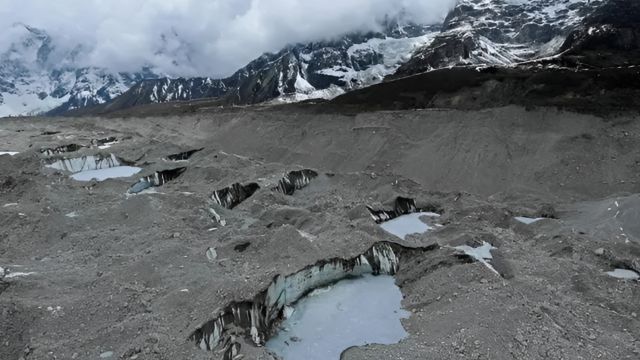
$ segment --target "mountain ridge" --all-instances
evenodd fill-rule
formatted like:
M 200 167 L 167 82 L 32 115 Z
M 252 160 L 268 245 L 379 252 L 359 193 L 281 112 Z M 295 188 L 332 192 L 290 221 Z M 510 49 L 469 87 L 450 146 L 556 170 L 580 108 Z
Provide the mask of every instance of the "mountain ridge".
M 227 78 L 195 77 L 172 78 L 159 75 L 148 69 L 132 74 L 126 73 L 110 74 L 98 68 L 75 69 L 72 76 L 62 71 L 60 77 L 74 79 L 71 85 L 59 87 L 52 91 L 31 91 L 37 96 L 43 95 L 44 100 L 53 98 L 63 100 L 48 115 L 113 112 L 137 106 L 169 102 L 214 99 L 217 105 L 241 105 L 261 103 L 277 104 L 315 99 L 329 99 L 382 82 L 432 71 L 460 66 L 486 66 L 509 67 L 530 63 L 546 66 L 584 67 L 584 54 L 570 55 L 579 47 L 588 48 L 593 34 L 584 35 L 585 19 L 593 18 L 597 14 L 614 14 L 625 19 L 625 13 L 616 10 L 628 4 L 635 6 L 628 0 L 460 0 L 440 25 L 420 25 L 389 18 L 379 31 L 352 33 L 330 40 L 288 45 L 276 53 L 264 53 Z M 601 27 L 594 34 L 603 37 L 600 41 L 620 42 L 617 37 L 633 42 L 638 35 L 634 30 L 621 30 L 611 34 Z M 35 38 L 43 43 L 34 58 L 37 64 L 51 52 L 50 37 L 34 28 Z M 598 51 L 591 51 L 591 61 L 598 61 Z M 0 79 L 0 100 L 3 88 L 10 86 Z M 557 61 L 562 53 L 562 65 Z M 610 60 L 619 64 L 623 60 Z
M 393 73 L 402 62 L 419 46 L 428 42 L 440 25 L 421 25 L 411 24 L 401 25 L 395 23 L 379 32 L 352 33 L 335 40 L 313 42 L 289 45 L 275 53 L 265 53 L 225 79 L 214 79 L 206 77 L 146 80 L 135 85 L 121 96 L 103 106 L 104 111 L 113 111 L 132 106 L 171 101 L 188 101 L 216 97 L 224 104 L 251 104 L 271 101 L 280 102 L 291 102 L 317 98 L 331 98 L 356 88 L 364 87 L 383 80 L 385 76 Z
M 0 116 L 15 116 L 36 115 L 57 108 L 61 112 L 108 102 L 142 79 L 159 76 L 148 68 L 143 68 L 136 72 L 113 72 L 101 67 L 80 65 L 80 59 L 88 50 L 80 44 L 66 49 L 57 48 L 53 37 L 44 30 L 20 23 L 15 23 L 11 32 L 19 35 L 5 52 L 0 55 Z

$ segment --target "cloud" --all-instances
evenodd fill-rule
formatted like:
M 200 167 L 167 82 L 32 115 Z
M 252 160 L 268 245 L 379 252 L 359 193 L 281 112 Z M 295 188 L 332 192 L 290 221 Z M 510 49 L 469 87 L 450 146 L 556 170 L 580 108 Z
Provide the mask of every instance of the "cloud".
M 53 1 L 31 0 L 0 0 L 0 50 L 6 50 L 16 38 L 15 29 L 11 30 L 14 23 L 20 22 L 44 29 L 53 36 L 58 51 L 69 50 L 81 44 L 87 51 L 77 60 L 87 65 L 106 67 L 114 71 L 134 71 L 147 64 L 172 76 L 224 76 L 230 74 L 264 52 L 274 52 L 291 43 L 314 41 L 332 38 L 347 32 L 361 30 L 374 30 L 385 16 L 397 16 L 402 12 L 411 20 L 423 23 L 440 23 L 457 0 L 191 0 L 59 0 Z

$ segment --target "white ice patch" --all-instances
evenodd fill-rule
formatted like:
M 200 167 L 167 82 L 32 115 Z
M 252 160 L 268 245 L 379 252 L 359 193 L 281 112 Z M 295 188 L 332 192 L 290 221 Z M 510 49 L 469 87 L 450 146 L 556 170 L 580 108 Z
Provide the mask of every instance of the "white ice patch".
M 103 169 L 84 171 L 71 175 L 71 178 L 78 181 L 90 181 L 94 179 L 98 181 L 103 181 L 108 179 L 119 178 L 125 178 L 130 177 L 140 172 L 142 169 L 137 167 L 123 166 L 117 166 L 119 167 L 114 167 Z
M 117 143 L 118 142 L 112 142 L 110 143 L 106 143 L 102 145 L 98 146 L 98 149 L 102 149 L 101 150 L 110 148 L 113 145 Z
M 0 117 L 13 116 L 28 116 L 37 115 L 59 106 L 66 102 L 70 97 L 68 94 L 60 98 L 56 98 L 52 96 L 48 96 L 44 99 L 40 99 L 37 93 L 31 92 L 34 85 L 24 85 L 22 86 L 18 86 L 18 94 L 14 94 L 6 92 L 0 94 L 4 100 L 0 106 Z
M 130 192 L 125 193 L 125 197 L 127 198 L 136 196 L 147 195 L 152 195 L 156 194 L 160 195 L 164 195 L 166 193 L 159 192 L 156 187 L 151 187 L 137 193 L 128 193 Z
M 409 314 L 401 308 L 402 295 L 392 276 L 379 276 L 365 275 L 360 278 L 340 281 L 324 292 L 315 292 L 314 296 L 307 296 L 296 303 L 294 311 L 287 311 L 288 318 L 281 326 L 289 331 L 280 331 L 277 335 L 267 342 L 266 346 L 286 360 L 300 359 L 313 360 L 317 359 L 328 360 L 339 359 L 342 352 L 349 347 L 370 344 L 394 344 L 408 336 L 399 319 L 408 318 Z
M 421 220 L 422 217 L 430 217 L 432 218 L 441 216 L 439 214 L 427 212 L 420 212 L 400 216 L 396 218 L 381 224 L 382 228 L 389 233 L 405 240 L 407 235 L 414 234 L 421 234 L 433 229 L 433 228 Z
M 635 271 L 624 269 L 616 269 L 613 271 L 606 272 L 606 274 L 612 277 L 620 279 L 631 280 L 636 280 L 640 279 L 640 274 L 636 273 Z
M 0 156 L 5 155 L 13 156 L 17 154 L 19 154 L 19 152 L 4 151 L 0 151 Z
M 213 208 L 209 208 L 209 212 L 210 212 L 212 216 L 216 221 L 218 223 L 223 227 L 227 225 L 226 220 L 222 219 L 222 218 Z
M 297 230 L 300 235 L 311 242 L 313 242 L 316 238 L 317 237 L 313 235 L 303 231 L 299 230 Z
M 437 31 L 423 36 L 408 38 L 373 38 L 363 43 L 352 45 L 347 51 L 348 58 L 365 58 L 376 55 L 382 57 L 382 63 L 374 64 L 357 70 L 353 67 L 342 65 L 336 65 L 329 68 L 320 69 L 315 73 L 336 77 L 347 85 L 341 86 L 332 85 L 325 89 L 317 89 L 308 82 L 305 78 L 308 62 L 312 60 L 314 54 L 308 53 L 300 55 L 302 60 L 301 69 L 296 75 L 295 84 L 295 93 L 284 93 L 284 81 L 282 72 L 280 76 L 278 90 L 282 95 L 273 102 L 295 102 L 313 99 L 332 99 L 350 90 L 365 87 L 382 82 L 385 77 L 394 73 L 404 63 L 409 60 L 417 49 L 432 42 L 437 34 Z
M 75 211 L 73 212 L 71 212 L 65 215 L 66 217 L 71 218 L 75 218 L 79 216 Z
M 20 205 L 17 203 L 8 203 L 2 206 L 5 208 L 10 207 L 16 206 Z
M 544 218 L 538 218 L 520 217 L 515 217 L 514 219 L 519 222 L 529 225 L 539 221 L 544 220 Z
M 5 278 L 12 278 L 23 277 L 32 275 L 37 274 L 34 272 L 11 272 L 7 274 L 6 273 Z
M 497 249 L 490 244 L 484 241 L 482 246 L 475 248 L 466 245 L 454 247 L 454 249 L 460 251 L 466 255 L 471 257 L 479 262 L 483 264 L 493 272 L 499 275 L 499 274 L 488 261 L 492 259 L 491 249 Z

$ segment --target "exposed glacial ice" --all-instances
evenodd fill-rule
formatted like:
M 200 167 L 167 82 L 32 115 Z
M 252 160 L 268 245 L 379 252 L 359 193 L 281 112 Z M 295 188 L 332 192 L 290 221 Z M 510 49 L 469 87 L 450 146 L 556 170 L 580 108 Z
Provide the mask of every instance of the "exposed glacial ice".
M 354 88 L 366 87 L 380 82 L 387 76 L 394 73 L 401 65 L 410 59 L 415 50 L 430 43 L 438 33 L 434 32 L 423 36 L 404 38 L 373 38 L 363 43 L 352 45 L 347 51 L 348 58 L 365 58 L 370 55 L 375 54 L 382 57 L 382 62 L 359 69 L 349 66 L 338 65 L 316 71 L 317 74 L 330 76 L 339 78 L 346 85 L 343 87 L 332 85 L 325 89 L 317 89 L 306 80 L 304 73 L 313 55 L 304 53 L 300 55 L 303 74 L 299 71 L 295 78 L 295 93 L 285 93 L 284 88 L 284 79 L 280 79 L 279 91 L 282 95 L 274 101 L 279 102 L 294 102 L 312 99 L 332 99 Z
M 4 151 L 0 151 L 0 156 L 5 155 L 13 156 L 19 153 L 19 152 Z
M 229 305 L 213 319 L 204 324 L 189 337 L 203 350 L 214 350 L 223 345 L 226 356 L 231 355 L 237 350 L 237 344 L 230 340 L 228 329 L 232 322 L 235 327 L 247 330 L 253 342 L 258 345 L 263 345 L 267 337 L 287 306 L 291 306 L 312 290 L 328 286 L 346 278 L 358 277 L 366 274 L 385 275 L 394 275 L 398 268 L 399 260 L 391 245 L 386 243 L 378 243 L 362 255 L 349 259 L 334 259 L 308 267 L 288 276 L 277 275 L 266 290 L 258 294 L 252 301 L 236 302 Z
M 128 194 L 134 194 L 143 192 L 143 191 L 153 187 L 158 187 L 163 185 L 170 181 L 174 180 L 180 176 L 187 170 L 184 166 L 183 168 L 179 168 L 161 171 L 155 173 L 149 176 L 142 178 L 128 190 Z
M 363 87 L 369 86 L 382 81 L 385 77 L 394 73 L 398 67 L 410 59 L 415 50 L 432 42 L 437 32 L 425 35 L 411 38 L 373 38 L 362 44 L 356 44 L 350 47 L 347 52 L 350 57 L 356 57 L 360 54 L 365 53 L 377 53 L 383 56 L 383 63 L 370 66 L 362 70 L 356 70 L 342 66 L 339 66 L 318 71 L 321 74 L 339 77 L 346 83 L 351 83 L 355 80 Z
M 338 360 L 342 352 L 349 347 L 370 344 L 395 344 L 408 335 L 399 319 L 408 317 L 409 313 L 401 309 L 402 295 L 392 276 L 375 276 L 367 274 L 359 278 L 343 280 L 328 288 L 317 289 L 294 305 L 293 313 L 289 309 L 287 319 L 280 325 L 284 329 L 266 343 L 266 347 L 275 352 L 285 360 L 301 359 Z

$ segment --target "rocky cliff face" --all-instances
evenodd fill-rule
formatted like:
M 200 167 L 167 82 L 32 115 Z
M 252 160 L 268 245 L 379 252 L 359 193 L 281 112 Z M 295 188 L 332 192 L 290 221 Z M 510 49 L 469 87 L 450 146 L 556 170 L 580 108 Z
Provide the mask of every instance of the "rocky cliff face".
M 588 68 L 629 67 L 640 65 L 640 2 L 629 0 L 611 0 L 596 8 L 594 12 L 584 19 L 582 25 L 571 33 L 562 47 L 563 56 L 562 60 L 564 65 L 569 66 Z
M 426 108 L 430 107 L 476 109 L 514 104 L 530 107 L 539 106 L 554 106 L 575 111 L 586 111 L 594 113 L 611 113 L 626 108 L 637 109 L 640 92 L 640 4 L 633 0 L 611 0 L 604 2 L 568 2 L 569 6 L 575 7 L 581 13 L 590 12 L 577 24 L 572 25 L 563 31 L 571 29 L 558 48 L 549 55 L 537 54 L 526 60 L 505 64 L 477 61 L 474 51 L 469 50 L 467 58 L 460 56 L 454 65 L 468 65 L 437 69 L 431 68 L 426 60 L 435 58 L 417 56 L 401 69 L 404 73 L 391 81 L 354 92 L 336 99 L 335 104 L 365 107 L 369 110 L 383 108 Z M 437 49 L 428 47 L 418 54 L 434 54 Z
M 557 54 L 570 33 L 579 28 L 584 18 L 595 11 L 604 2 L 583 0 L 461 0 L 445 21 L 442 31 L 433 42 L 423 47 L 390 78 L 396 78 L 446 67 L 465 65 L 481 65 L 508 66 L 534 59 L 543 58 Z

